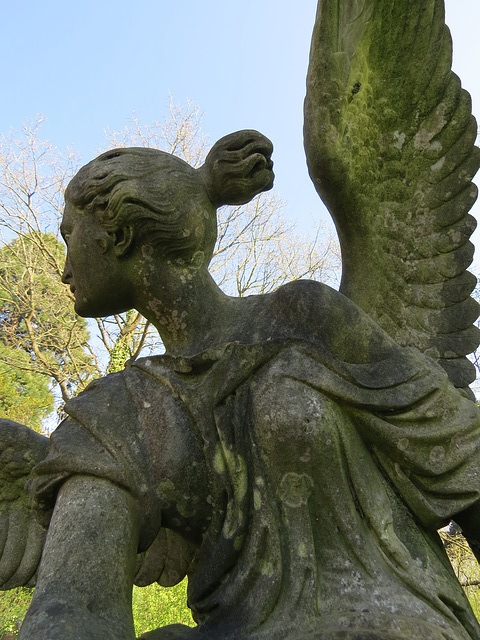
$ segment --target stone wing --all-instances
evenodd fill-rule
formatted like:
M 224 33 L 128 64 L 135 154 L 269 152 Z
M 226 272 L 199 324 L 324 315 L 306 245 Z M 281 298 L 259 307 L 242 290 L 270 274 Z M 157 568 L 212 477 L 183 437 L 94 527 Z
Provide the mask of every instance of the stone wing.
M 25 484 L 34 465 L 46 456 L 49 440 L 24 426 L 9 420 L 1 419 L 0 424 L 0 589 L 4 590 L 22 586 L 34 586 L 36 572 L 41 558 L 46 532 L 36 521 L 31 510 L 29 496 L 25 488 Z
M 441 364 L 456 387 L 465 387 L 475 379 L 475 368 L 465 356 L 475 350 L 480 341 L 479 332 L 473 324 L 478 315 L 477 304 L 470 296 L 477 279 L 467 271 L 473 256 L 473 245 L 468 241 L 477 223 L 468 213 L 478 193 L 471 181 L 480 164 L 480 150 L 474 146 L 477 130 L 469 94 L 461 88 L 460 80 L 451 70 L 452 42 L 445 20 L 443 0 L 394 0 L 320 0 L 314 29 L 305 103 L 305 143 L 309 172 L 317 190 L 334 218 L 342 249 L 343 271 L 341 292 L 353 300 L 402 345 L 415 346 Z

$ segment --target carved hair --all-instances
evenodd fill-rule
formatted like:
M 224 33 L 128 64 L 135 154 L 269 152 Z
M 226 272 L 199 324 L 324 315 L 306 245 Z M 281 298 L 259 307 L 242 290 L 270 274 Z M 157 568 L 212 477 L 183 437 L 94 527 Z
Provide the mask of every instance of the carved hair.
M 272 156 L 273 146 L 270 140 L 255 130 L 242 130 L 223 137 L 213 146 L 206 159 L 205 163 L 199 170 L 212 203 L 217 207 L 228 204 L 235 205 L 248 203 L 257 194 L 272 188 L 274 179 Z
M 83 167 L 70 182 L 65 193 L 66 202 L 99 217 L 101 224 L 108 232 L 132 224 L 137 240 L 161 247 L 166 255 L 189 260 L 197 250 L 202 250 L 207 261 L 211 259 L 216 239 L 216 207 L 226 204 L 242 204 L 249 201 L 258 193 L 273 186 L 272 164 L 270 157 L 273 147 L 268 139 L 255 131 L 242 131 L 224 137 L 214 145 L 202 167 L 196 170 L 179 158 L 158 150 L 146 148 L 123 148 L 104 153 Z

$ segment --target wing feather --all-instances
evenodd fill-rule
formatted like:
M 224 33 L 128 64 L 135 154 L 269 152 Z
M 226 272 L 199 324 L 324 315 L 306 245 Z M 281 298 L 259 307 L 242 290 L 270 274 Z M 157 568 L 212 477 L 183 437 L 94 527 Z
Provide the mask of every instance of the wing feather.
M 30 500 L 25 484 L 33 467 L 46 456 L 49 440 L 22 425 L 6 419 L 0 419 L 0 589 L 4 590 L 22 586 L 33 586 L 35 576 L 40 560 L 46 535 L 46 531 L 37 523 L 30 507 Z
M 474 378 L 475 369 L 465 356 L 479 346 L 480 333 L 473 325 L 478 315 L 478 306 L 470 296 L 477 280 L 467 271 L 473 256 L 473 247 L 469 239 L 477 223 L 468 213 L 478 194 L 472 180 L 480 164 L 480 150 L 474 146 L 478 128 L 471 112 L 471 98 L 461 87 L 460 79 L 451 71 L 452 45 L 449 31 L 445 24 L 443 0 L 428 0 L 385 2 L 378 0 L 320 0 L 313 35 L 305 105 L 305 143 L 309 171 L 316 188 L 335 220 L 342 248 L 343 273 L 341 291 L 357 303 L 401 344 L 414 346 L 441 362 L 455 386 L 466 387 Z

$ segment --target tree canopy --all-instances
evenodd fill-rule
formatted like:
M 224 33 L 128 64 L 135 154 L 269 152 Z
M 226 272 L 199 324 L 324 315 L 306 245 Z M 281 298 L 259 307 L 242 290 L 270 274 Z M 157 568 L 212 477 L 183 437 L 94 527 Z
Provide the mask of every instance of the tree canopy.
M 65 257 L 65 248 L 53 234 L 32 231 L 24 235 L 20 235 L 0 248 L 0 343 L 4 362 L 15 370 L 44 376 L 46 380 L 53 379 L 58 385 L 65 401 L 75 391 L 84 387 L 95 372 L 91 355 L 85 349 L 89 337 L 85 320 L 76 316 L 66 294 L 66 289 L 60 278 L 60 267 Z
M 0 349 L 0 418 L 7 418 L 27 425 L 40 433 L 42 426 L 42 421 L 52 411 L 54 404 L 54 398 L 49 388 L 48 379 L 44 377 L 27 370 L 8 366 L 5 361 L 9 356 L 9 349 L 1 344 Z

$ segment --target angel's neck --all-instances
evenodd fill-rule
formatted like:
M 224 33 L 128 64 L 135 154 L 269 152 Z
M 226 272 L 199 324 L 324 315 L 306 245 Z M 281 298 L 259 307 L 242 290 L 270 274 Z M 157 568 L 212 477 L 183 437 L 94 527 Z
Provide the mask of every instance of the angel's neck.
M 173 355 L 187 355 L 196 353 L 232 339 L 235 332 L 235 327 L 241 304 L 240 299 L 230 297 L 223 293 L 205 269 L 184 279 L 169 278 L 164 276 L 144 278 L 142 292 L 137 301 L 136 307 L 158 330 L 167 352 Z

